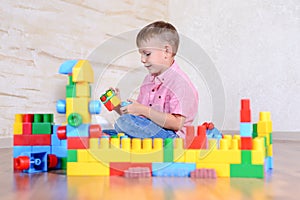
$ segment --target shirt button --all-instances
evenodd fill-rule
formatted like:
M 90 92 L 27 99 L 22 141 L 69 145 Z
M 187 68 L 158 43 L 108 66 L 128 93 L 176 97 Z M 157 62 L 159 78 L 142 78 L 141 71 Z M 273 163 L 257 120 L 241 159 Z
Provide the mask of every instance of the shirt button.
M 149 106 L 152 106 L 152 104 L 149 104 Z
M 152 93 L 153 92 L 156 90 L 152 89 Z
M 161 96 L 157 97 L 160 99 L 161 99 Z

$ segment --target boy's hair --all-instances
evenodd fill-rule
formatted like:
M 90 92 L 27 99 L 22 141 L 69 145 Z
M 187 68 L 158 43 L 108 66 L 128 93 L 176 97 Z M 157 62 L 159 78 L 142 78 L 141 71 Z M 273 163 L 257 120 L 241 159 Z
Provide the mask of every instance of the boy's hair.
M 156 21 L 144 27 L 138 34 L 136 38 L 136 43 L 138 47 L 140 47 L 142 42 L 148 41 L 153 38 L 157 38 L 158 39 L 162 42 L 167 42 L 172 48 L 172 52 L 174 57 L 175 56 L 177 52 L 179 44 L 179 37 L 178 33 L 176 29 L 172 24 L 162 21 Z

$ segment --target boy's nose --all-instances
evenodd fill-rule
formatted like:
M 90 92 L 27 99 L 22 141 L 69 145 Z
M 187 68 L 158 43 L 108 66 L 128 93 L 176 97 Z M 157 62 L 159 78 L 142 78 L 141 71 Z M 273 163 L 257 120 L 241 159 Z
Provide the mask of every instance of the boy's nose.
M 145 56 L 141 56 L 141 61 L 142 63 L 146 63 L 146 57 Z

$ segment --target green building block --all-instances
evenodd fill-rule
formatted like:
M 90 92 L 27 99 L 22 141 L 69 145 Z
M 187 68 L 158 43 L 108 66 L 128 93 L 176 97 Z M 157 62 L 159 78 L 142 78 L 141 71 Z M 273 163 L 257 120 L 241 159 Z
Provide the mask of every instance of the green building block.
M 61 168 L 62 170 L 66 170 L 67 168 L 67 158 L 61 158 Z
M 240 164 L 230 164 L 230 177 L 250 178 L 264 178 L 264 165 L 258 165 Z
M 44 122 L 49 123 L 53 123 L 54 121 L 54 115 L 52 114 L 43 114 L 43 122 L 46 123 Z
M 273 137 L 271 132 L 270 135 L 270 144 L 273 144 L 273 141 L 272 143 Z
M 164 141 L 164 162 L 173 162 L 173 149 L 174 151 L 173 144 L 173 139 L 169 138 L 166 138 Z
M 69 97 L 76 97 L 76 86 L 74 85 L 67 85 L 66 88 L 66 95 L 67 99 Z
M 38 123 L 40 122 L 36 123 L 35 122 L 33 123 L 32 124 L 32 134 L 52 134 L 52 124 L 50 123 Z
M 38 123 L 41 122 L 39 123 L 43 122 L 43 115 L 41 114 L 34 114 L 34 121 L 33 122 Z
M 244 164 L 251 164 L 252 162 L 252 155 L 251 150 L 241 150 L 241 163 Z
M 258 136 L 257 129 L 257 124 L 255 124 L 257 123 L 253 124 L 253 129 L 252 138 L 254 138 Z
M 74 85 L 76 83 L 73 82 L 72 75 L 69 75 L 68 78 L 68 85 Z
M 68 150 L 67 155 L 67 162 L 77 162 L 77 150 Z

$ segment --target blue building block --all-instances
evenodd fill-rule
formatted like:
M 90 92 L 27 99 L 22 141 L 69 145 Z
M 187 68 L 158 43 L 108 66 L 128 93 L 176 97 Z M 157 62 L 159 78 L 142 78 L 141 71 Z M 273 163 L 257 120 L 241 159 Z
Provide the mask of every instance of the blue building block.
M 174 177 L 189 177 L 191 172 L 196 169 L 196 164 L 194 163 L 176 163 L 167 162 L 163 163 L 152 163 L 152 176 Z
M 214 128 L 210 130 L 208 129 L 206 130 L 206 134 L 208 139 L 213 139 L 211 138 L 218 139 L 222 139 L 222 133 L 216 128 Z
M 59 69 L 59 73 L 62 74 L 71 74 L 74 66 L 76 65 L 77 61 L 78 60 L 67 60 L 69 61 L 64 61 L 66 62 L 62 63 Z
M 252 137 L 253 130 L 253 126 L 252 123 L 251 123 L 244 122 L 240 123 L 240 136 L 243 137 Z
M 14 146 L 13 149 L 13 158 L 15 158 L 19 156 L 23 153 L 28 153 L 32 152 L 32 147 L 30 146 Z
M 265 166 L 264 167 L 266 168 L 264 168 L 266 172 L 267 172 L 273 169 L 273 157 L 268 156 L 268 157 L 265 158 Z
M 67 140 L 61 140 L 61 147 L 65 147 L 67 150 Z
M 45 152 L 42 152 L 38 153 L 23 153 L 19 156 L 25 156 L 29 158 L 30 162 L 30 164 L 29 169 L 26 169 L 22 171 L 28 173 L 46 172 L 47 172 L 48 168 L 47 167 L 47 153 Z
M 92 100 L 94 101 L 90 101 L 89 104 L 89 110 L 90 114 L 100 114 L 101 110 L 101 106 L 100 101 Z
M 63 141 L 59 139 L 57 135 L 57 130 L 59 126 L 60 125 L 53 125 L 52 129 L 51 140 L 51 146 L 61 146 L 61 141 Z
M 72 127 L 74 126 L 67 125 L 66 132 L 67 130 L 67 137 L 89 137 L 89 124 L 82 124 L 77 127 Z
M 63 99 L 59 100 L 56 102 L 56 109 L 58 113 L 62 114 L 66 114 L 66 100 L 61 100 Z
M 67 157 L 67 148 L 62 146 L 52 146 L 51 149 L 51 154 L 53 154 L 60 158 L 64 158 Z
M 31 154 L 32 153 L 37 153 L 46 152 L 47 154 L 51 154 L 51 147 L 49 146 L 32 146 Z

